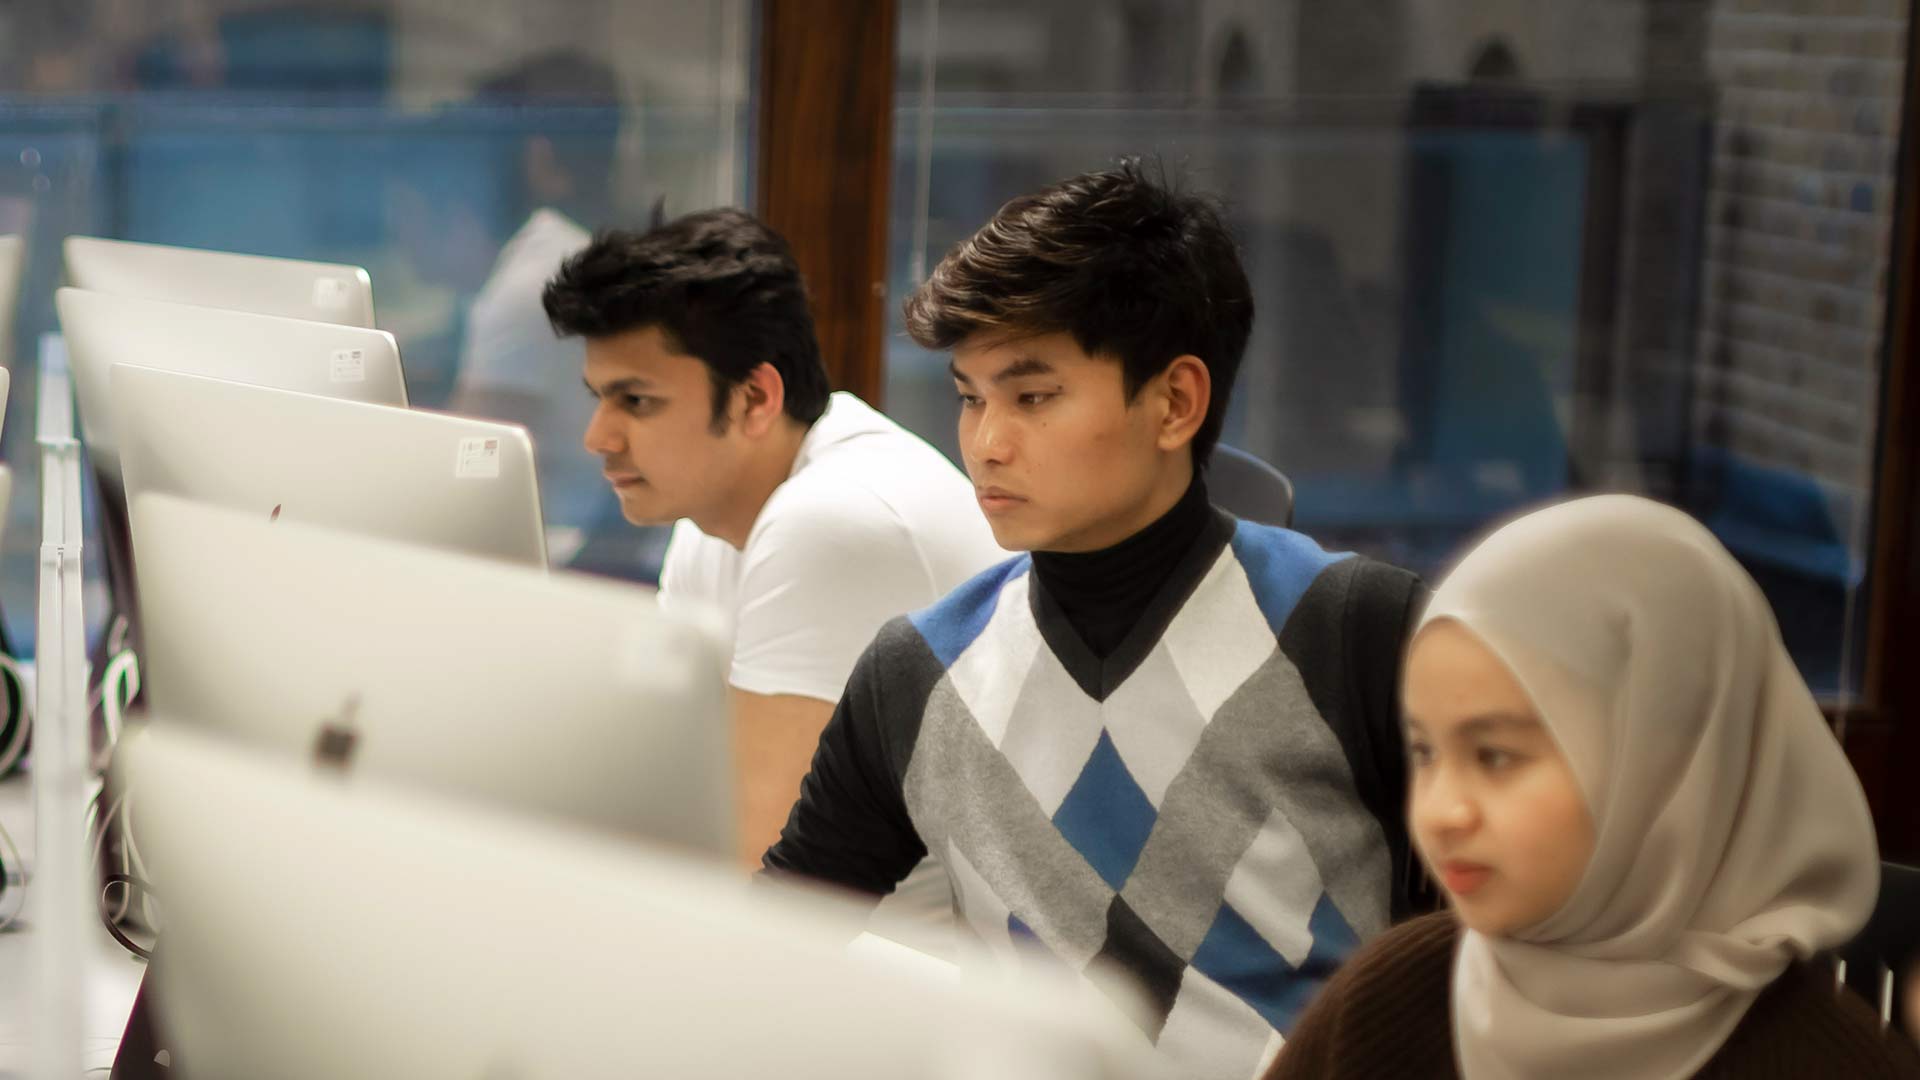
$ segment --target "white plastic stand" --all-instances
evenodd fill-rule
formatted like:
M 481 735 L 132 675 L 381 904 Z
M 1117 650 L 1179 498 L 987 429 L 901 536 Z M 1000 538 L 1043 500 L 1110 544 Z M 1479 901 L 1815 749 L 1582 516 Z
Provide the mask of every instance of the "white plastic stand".
M 75 436 L 72 393 L 64 346 L 57 334 L 41 338 L 38 393 L 37 439 L 41 456 L 42 512 L 36 657 L 37 694 L 32 769 L 37 857 L 30 894 L 34 975 L 33 1076 L 42 1080 L 73 1080 L 81 1076 L 87 920 L 93 909 L 84 825 L 89 750 L 85 622 L 82 598 L 82 494 L 79 444 Z

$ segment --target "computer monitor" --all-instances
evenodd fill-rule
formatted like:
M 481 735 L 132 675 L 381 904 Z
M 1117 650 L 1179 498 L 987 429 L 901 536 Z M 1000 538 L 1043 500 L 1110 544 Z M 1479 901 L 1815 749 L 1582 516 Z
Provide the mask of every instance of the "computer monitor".
M 136 496 L 131 517 L 148 640 L 141 673 L 150 710 L 301 757 L 336 739 L 349 768 L 728 855 L 735 849 L 725 647 L 713 624 L 698 612 L 662 611 L 646 588 L 582 575 L 558 574 L 147 494 Z
M 128 747 L 126 775 L 136 830 L 165 917 L 154 972 L 174 1068 L 196 1078 L 402 1076 L 417 1080 L 597 1076 L 671 1077 L 684 1080 L 777 1076 L 813 1080 L 1126 1080 L 1147 1075 L 1146 1042 L 1109 1008 L 1042 975 L 975 981 L 864 961 L 843 947 L 860 926 L 854 913 L 819 897 L 751 886 L 719 865 L 698 865 L 641 847 L 456 808 L 413 793 L 339 783 L 317 771 L 188 735 L 162 718 Z
M 0 366 L 10 367 L 13 361 L 14 328 L 26 254 L 23 237 L 16 234 L 0 235 Z
M 96 480 L 110 600 L 137 642 L 139 631 L 125 497 L 109 400 L 111 365 L 123 362 L 374 403 L 406 405 L 397 347 L 391 335 L 378 330 L 135 297 L 68 287 L 56 291 L 56 303 L 73 377 L 81 431 Z M 111 651 L 116 633 L 109 633 L 101 645 Z M 95 656 L 96 666 L 105 666 L 106 655 Z
M 56 293 L 56 305 L 72 371 L 82 437 L 103 483 L 119 486 L 118 450 L 110 412 L 110 369 L 117 362 L 366 403 L 405 406 L 407 398 L 397 345 L 392 335 L 380 330 L 62 287 Z
M 63 246 L 68 282 L 89 290 L 372 328 L 375 324 L 370 278 L 364 269 L 355 266 L 70 235 Z
M 10 397 L 10 390 L 11 378 L 10 371 L 4 368 L 0 368 L 0 430 L 4 430 L 4 425 L 6 410 Z
M 366 404 L 118 363 L 110 375 L 113 422 L 120 445 L 121 470 L 129 503 L 144 492 L 161 492 L 246 511 L 260 518 L 302 521 L 536 566 L 546 567 L 545 539 L 531 441 L 522 427 L 436 412 Z

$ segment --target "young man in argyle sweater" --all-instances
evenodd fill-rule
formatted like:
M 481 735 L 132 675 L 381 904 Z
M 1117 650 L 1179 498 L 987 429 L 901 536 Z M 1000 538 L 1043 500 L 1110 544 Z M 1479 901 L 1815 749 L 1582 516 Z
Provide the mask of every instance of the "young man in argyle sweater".
M 798 803 L 763 865 L 883 896 L 929 851 L 946 865 L 959 918 L 993 950 L 1011 956 L 1020 938 L 1079 970 L 1117 965 L 1145 994 L 1122 995 L 1149 1039 L 1184 1076 L 1253 1077 L 1338 962 L 1405 909 L 1409 866 L 1396 686 L 1405 635 L 1425 596 L 1413 575 L 1364 558 L 1328 554 L 1299 533 L 1238 521 L 1209 503 L 1203 479 L 1254 316 L 1250 290 L 1231 239 L 1209 202 L 1152 181 L 1132 162 L 1016 199 L 947 256 L 906 306 L 908 331 L 924 347 L 951 351 L 963 461 L 1000 545 L 1023 554 L 981 575 L 929 608 L 887 624 L 860 660 L 822 738 Z

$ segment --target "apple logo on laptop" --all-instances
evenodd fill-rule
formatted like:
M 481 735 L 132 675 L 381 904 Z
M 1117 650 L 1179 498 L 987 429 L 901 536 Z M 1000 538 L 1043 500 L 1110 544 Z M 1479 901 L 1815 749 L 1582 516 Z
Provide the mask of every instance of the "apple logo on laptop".
M 313 750 L 315 765 L 344 772 L 349 765 L 358 745 L 359 737 L 354 721 L 360 702 L 359 694 L 351 694 L 344 702 L 337 716 L 322 719 L 317 729 Z

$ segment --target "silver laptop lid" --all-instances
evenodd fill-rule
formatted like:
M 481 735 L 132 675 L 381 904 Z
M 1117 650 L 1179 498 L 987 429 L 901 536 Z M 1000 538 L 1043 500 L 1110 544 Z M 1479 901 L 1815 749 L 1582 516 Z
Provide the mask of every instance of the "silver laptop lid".
M 110 371 L 113 364 L 123 363 L 375 404 L 406 406 L 407 398 L 397 344 L 390 333 L 372 329 L 67 288 L 56 291 L 56 305 L 73 376 L 82 435 L 93 463 L 109 484 L 121 483 L 110 405 Z
M 585 575 L 559 574 L 288 523 L 149 494 L 136 498 L 132 511 L 146 630 L 143 681 L 152 710 L 303 759 L 323 758 L 353 774 L 394 780 L 725 855 L 736 848 L 726 693 L 726 647 L 702 613 L 663 612 L 649 589 Z
M 129 749 L 136 832 L 164 907 L 163 947 L 153 970 L 177 1045 L 174 1066 L 197 1078 L 411 1077 L 415 1080 L 624 1076 L 709 1080 L 775 1076 L 806 1080 L 1111 1080 L 1144 1076 L 1145 1039 L 1084 994 L 1038 978 L 973 981 L 861 961 L 842 947 L 859 927 L 849 912 L 645 850 L 455 810 L 403 793 L 357 788 L 155 727 Z
M 370 277 L 363 268 L 347 265 L 70 235 L 62 244 L 68 282 L 90 290 L 367 327 L 375 326 Z
M 524 428 L 443 413 L 366 404 L 118 363 L 110 375 L 113 424 L 119 437 L 122 476 L 128 500 L 151 490 L 246 511 L 262 519 L 301 521 L 536 566 L 546 566 L 545 542 L 532 445 Z

